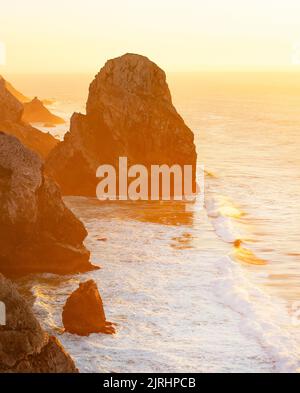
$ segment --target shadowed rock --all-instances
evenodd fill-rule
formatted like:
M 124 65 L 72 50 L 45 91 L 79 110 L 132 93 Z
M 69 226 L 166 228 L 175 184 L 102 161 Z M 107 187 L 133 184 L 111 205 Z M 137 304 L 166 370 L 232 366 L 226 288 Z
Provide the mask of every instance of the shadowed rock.
M 0 372 L 19 372 L 23 373 L 28 372 L 40 372 L 71 373 L 78 372 L 72 359 L 66 352 L 58 340 L 54 337 L 50 337 L 41 327 L 28 304 L 19 294 L 15 286 L 7 279 L 0 274 L 0 301 L 5 304 L 6 312 L 6 324 L 0 327 Z
M 90 85 L 88 101 L 86 107 L 86 115 L 76 113 L 72 116 L 70 132 L 66 134 L 64 140 L 51 152 L 46 163 L 46 169 L 56 180 L 60 184 L 63 194 L 70 195 L 86 195 L 95 196 L 97 183 L 96 170 L 100 164 L 111 164 L 118 168 L 118 157 L 123 156 L 128 157 L 128 165 L 142 164 L 149 168 L 153 164 L 182 165 L 192 165 L 194 169 L 193 181 L 195 181 L 196 154 L 193 133 L 185 124 L 173 105 L 165 74 L 160 68 L 146 57 L 134 54 L 127 54 L 118 58 L 108 61 Z
M 65 205 L 61 198 L 59 189 L 55 183 L 43 174 L 43 163 L 37 154 L 24 147 L 15 137 L 0 133 L 0 272 L 9 275 L 22 275 L 35 272 L 48 272 L 62 274 L 74 273 L 87 271 L 93 268 L 89 261 L 89 253 L 83 244 L 87 233 L 83 225 Z
M 102 300 L 96 284 L 92 279 L 88 281 L 80 284 L 78 289 L 73 292 L 67 300 L 63 310 L 62 316 L 64 327 L 67 332 L 83 336 L 93 333 L 100 333 L 113 334 L 115 330 L 112 323 L 106 321 Z
M 49 153 L 59 142 L 54 137 L 49 134 L 46 134 L 32 127 L 28 124 L 22 121 L 23 110 L 24 110 L 22 103 L 7 89 L 7 83 L 0 75 L 0 129 L 5 133 L 16 136 L 24 145 L 38 153 L 42 158 L 46 158 Z

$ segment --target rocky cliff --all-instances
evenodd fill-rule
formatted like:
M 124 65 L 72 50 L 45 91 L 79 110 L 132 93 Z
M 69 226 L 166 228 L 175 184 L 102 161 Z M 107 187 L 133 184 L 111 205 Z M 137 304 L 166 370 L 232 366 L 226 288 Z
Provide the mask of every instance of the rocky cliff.
M 0 129 L 5 133 L 16 136 L 24 145 L 38 153 L 42 158 L 46 158 L 49 153 L 59 142 L 54 137 L 49 134 L 46 134 L 32 127 L 22 120 L 23 110 L 24 110 L 23 105 L 7 88 L 7 83 L 0 75 Z
M 63 119 L 51 113 L 37 97 L 36 97 L 31 101 L 23 104 L 24 108 L 23 117 L 22 115 L 22 120 L 29 123 L 46 123 L 51 125 L 64 124 L 65 122 Z
M 10 83 L 6 80 L 0 75 L 0 79 L 4 79 L 6 89 L 20 102 L 23 103 L 31 101 L 29 100 L 31 99 L 27 97 L 19 91 Z
M 64 141 L 58 145 L 50 154 L 46 163 L 46 169 L 60 184 L 63 194 L 95 196 L 97 180 L 95 171 L 100 164 L 112 164 L 118 167 L 118 156 L 128 156 L 128 165 L 142 164 L 148 167 L 152 164 L 183 165 L 191 164 L 195 170 L 196 160 L 196 154 L 193 133 L 185 124 L 173 105 L 165 74 L 159 67 L 147 58 L 136 54 L 127 54 L 118 58 L 108 61 L 90 85 L 88 101 L 86 107 L 86 115 L 75 113 L 72 118 L 70 132 L 66 134 Z
M 71 373 L 78 372 L 72 359 L 65 351 L 61 344 L 55 337 L 51 337 L 42 329 L 25 300 L 20 296 L 15 286 L 7 279 L 0 274 L 0 301 L 5 305 L 6 317 L 5 324 L 0 326 L 0 372 L 36 372 L 43 373 L 48 372 Z
M 14 137 L 0 133 L 0 272 L 9 275 L 21 275 L 36 272 L 49 272 L 61 274 L 76 273 L 90 270 L 93 268 L 89 261 L 89 253 L 83 244 L 87 233 L 83 225 L 63 203 L 59 189 L 55 183 L 43 174 L 43 163 L 37 154 L 26 148 Z

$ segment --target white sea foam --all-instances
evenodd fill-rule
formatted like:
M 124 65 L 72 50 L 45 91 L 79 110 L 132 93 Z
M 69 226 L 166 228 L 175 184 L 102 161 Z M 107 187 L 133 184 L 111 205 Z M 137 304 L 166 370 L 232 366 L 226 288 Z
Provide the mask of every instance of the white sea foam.
M 241 240 L 243 236 L 241 229 L 238 225 L 234 220 L 234 217 L 240 217 L 243 213 L 230 201 L 226 198 L 220 195 L 215 195 L 212 197 L 207 197 L 205 201 L 205 207 L 208 215 L 211 219 L 212 225 L 213 225 L 217 235 L 224 241 L 229 243 L 233 243 L 237 240 Z
M 217 264 L 220 273 L 214 284 L 215 290 L 222 302 L 242 316 L 241 329 L 245 334 L 254 336 L 269 353 L 274 359 L 276 363 L 276 371 L 281 372 L 299 372 L 300 368 L 299 351 L 296 343 L 291 333 L 284 331 L 282 327 L 290 324 L 290 318 L 284 301 L 268 296 L 266 292 L 256 285 L 247 277 L 247 273 L 243 268 L 233 261 L 227 255 L 218 261 Z
M 258 286 L 257 281 L 257 277 L 268 277 L 269 275 L 264 272 L 249 272 L 242 266 L 233 259 L 235 252 L 219 259 L 216 264 L 219 270 L 219 274 L 214 284 L 214 289 L 218 297 L 224 305 L 239 313 L 242 317 L 240 326 L 242 331 L 249 336 L 254 336 L 267 351 L 274 360 L 277 372 L 299 372 L 300 368 L 299 352 L 297 343 L 294 338 L 291 332 L 284 328 L 290 325 L 291 317 L 288 312 L 287 305 L 283 299 L 276 298 L 269 296 L 265 290 Z M 225 242 L 232 243 L 243 238 L 242 233 L 238 231 L 238 224 L 236 220 L 243 214 L 229 199 L 215 194 L 207 199 L 205 204 L 208 215 L 215 230 L 217 235 Z M 260 261 L 252 252 L 246 249 L 241 249 L 242 251 L 249 252 L 254 261 Z M 239 246 L 234 250 L 239 252 Z
M 212 230 L 205 211 L 184 213 L 186 225 L 170 225 L 160 222 L 167 212 L 172 224 L 179 211 L 174 208 L 170 216 L 171 206 L 167 208 L 148 205 L 134 205 L 130 208 L 123 205 L 101 205 L 96 201 L 85 198 L 67 198 L 66 202 L 83 221 L 88 231 L 87 245 L 91 252 L 92 262 L 102 266 L 101 270 L 91 272 L 83 277 L 65 277 L 61 279 L 44 275 L 31 283 L 36 297 L 34 309 L 49 331 L 57 335 L 61 329 L 61 312 L 67 296 L 77 287 L 79 279 L 84 280 L 92 278 L 96 281 L 102 296 L 108 320 L 117 323 L 117 334 L 113 336 L 94 334 L 88 337 L 79 337 L 68 334 L 58 336 L 73 357 L 81 372 L 125 371 L 130 372 L 193 372 L 222 372 L 273 371 L 273 359 L 267 355 L 255 336 L 250 336 L 240 329 L 244 317 L 220 301 L 215 279 L 221 273 L 216 263 L 228 250 L 228 245 L 220 241 Z M 159 221 L 151 222 L 144 220 L 145 211 L 150 210 Z M 99 234 L 105 234 L 107 242 L 98 242 Z

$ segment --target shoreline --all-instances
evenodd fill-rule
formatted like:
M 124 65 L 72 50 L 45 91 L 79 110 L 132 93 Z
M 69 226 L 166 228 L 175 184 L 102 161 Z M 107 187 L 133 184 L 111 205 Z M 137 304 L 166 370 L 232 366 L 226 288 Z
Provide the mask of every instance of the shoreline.
M 129 274 L 130 271 L 132 271 L 130 264 L 128 265 L 124 264 L 124 255 L 120 254 L 120 262 L 116 263 L 115 261 L 112 263 L 115 253 L 114 248 L 121 249 L 123 242 L 119 242 L 119 237 L 116 232 L 113 236 L 115 230 L 110 234 L 109 228 L 113 229 L 117 225 L 115 220 L 117 219 L 118 214 L 115 213 L 113 207 L 112 209 L 107 207 L 107 211 L 109 215 L 106 219 L 106 214 L 104 211 L 105 217 L 99 221 L 99 224 L 96 224 L 96 220 L 95 222 L 84 219 L 84 221 L 87 226 L 89 234 L 87 241 L 88 248 L 92 251 L 92 257 L 93 262 L 96 262 L 95 256 L 98 255 L 100 249 L 102 250 L 101 253 L 104 256 L 100 258 L 106 261 L 103 265 L 101 270 L 95 273 L 88 274 L 86 278 L 91 278 L 95 279 L 99 283 L 106 283 L 105 285 L 101 285 L 100 288 L 101 292 L 103 292 L 103 300 L 106 307 L 108 311 L 108 319 L 114 321 L 112 322 L 117 322 L 118 326 L 118 330 L 117 334 L 115 338 L 106 337 L 102 335 L 97 337 L 97 335 L 93 335 L 88 338 L 85 338 L 78 340 L 78 338 L 63 334 L 61 338 L 65 346 L 71 350 L 70 354 L 71 353 L 74 357 L 76 361 L 77 358 L 77 364 L 79 365 L 82 372 L 95 371 L 105 371 L 102 358 L 104 359 L 111 354 L 115 353 L 114 358 L 118 352 L 118 347 L 120 344 L 120 350 L 125 344 L 127 340 L 131 341 L 131 333 L 128 324 L 130 321 L 130 325 L 133 321 L 131 323 L 131 317 L 128 315 L 129 320 L 127 322 L 127 318 L 124 320 L 119 320 L 118 314 L 122 312 L 118 303 L 114 306 L 115 305 L 110 303 L 113 301 L 113 303 L 116 301 L 114 293 L 110 287 L 113 282 L 111 281 L 114 276 L 117 281 L 124 275 L 128 276 L 129 284 L 133 278 L 132 276 L 133 272 Z M 192 238 L 197 233 L 197 229 L 193 229 L 188 225 L 178 226 L 172 227 L 174 226 L 164 226 L 163 224 L 162 228 L 166 228 L 164 230 L 172 231 L 167 236 L 171 241 L 175 234 L 176 233 L 183 233 L 183 234 L 187 231 L 192 233 Z M 60 289 L 57 293 L 54 289 L 50 291 L 50 293 L 46 291 L 47 286 L 45 287 L 37 283 L 36 291 L 41 292 L 44 296 L 47 294 L 51 300 L 51 305 L 54 301 L 56 299 L 60 305 L 64 303 L 64 299 L 58 294 L 62 292 Z M 97 210 L 94 210 L 93 203 L 90 205 L 85 201 L 82 200 L 82 198 L 77 198 L 81 200 L 76 202 L 76 198 L 71 198 L 76 207 L 74 211 L 81 219 L 83 218 L 81 214 L 77 214 L 81 211 L 79 210 L 86 211 L 87 210 L 91 212 Z M 85 367 L 82 363 L 82 354 L 81 352 L 83 347 L 90 350 L 86 353 L 89 359 L 93 359 L 92 361 L 94 364 L 93 368 L 86 369 L 85 371 Z M 108 237 L 108 241 L 104 243 L 97 241 L 97 229 L 95 233 L 95 229 L 98 225 L 102 225 L 100 226 L 107 229 L 103 233 Z M 167 262 L 168 257 L 165 261 L 160 261 L 159 265 L 155 264 L 152 268 L 157 269 L 160 265 L 160 269 L 163 269 L 159 275 L 163 274 L 164 266 L 171 275 L 172 278 L 172 271 L 171 267 Z M 221 259 L 222 261 L 222 256 L 226 255 L 219 251 L 220 255 L 219 254 L 219 259 L 212 255 L 210 257 L 211 261 L 215 261 L 216 267 L 216 272 L 222 272 L 220 268 L 222 264 Z M 147 258 L 143 261 L 138 262 L 139 260 L 138 256 L 136 256 L 136 262 L 130 262 L 133 263 L 132 269 L 133 268 L 138 271 L 143 265 L 145 270 L 148 263 Z M 180 245 L 184 244 L 186 251 L 180 251 L 180 247 L 177 252 L 183 255 L 185 255 L 181 253 L 185 253 L 186 255 L 185 259 L 189 254 L 194 253 L 192 249 L 190 250 L 185 246 L 189 245 L 180 241 L 184 240 L 184 236 L 182 239 L 180 237 L 175 241 Z M 125 293 L 121 296 L 125 296 L 125 300 L 129 296 L 128 300 L 125 301 L 128 302 L 130 298 L 131 307 L 127 306 L 130 315 L 130 310 L 135 307 L 137 307 L 136 301 L 128 294 L 131 292 Z M 228 245 L 221 246 L 221 241 L 214 232 L 213 237 L 210 241 L 213 244 L 219 244 L 219 248 L 224 248 L 224 250 L 228 249 Z M 79 277 L 72 277 L 69 284 L 65 284 L 69 288 L 73 288 L 77 285 L 77 281 L 81 281 Z M 157 231 L 161 224 L 157 223 L 152 224 L 148 223 L 148 229 L 146 233 L 149 231 L 149 225 L 151 228 L 149 234 L 153 231 Z M 124 218 L 121 220 L 125 219 L 124 223 L 127 227 L 128 223 L 130 228 L 134 228 L 136 224 L 139 228 L 141 224 L 144 229 L 144 225 L 142 221 L 139 223 L 134 224 L 134 223 L 130 224 L 130 218 L 127 225 L 125 223 L 128 220 Z M 141 368 L 140 371 L 146 370 L 151 371 L 151 369 L 148 369 L 149 365 L 147 367 L 147 363 L 151 360 L 146 358 L 143 361 L 146 363 L 140 365 Z M 143 309 L 143 304 L 142 300 L 147 292 L 146 287 L 145 287 L 139 296 L 141 304 L 138 308 L 142 307 Z M 155 271 L 149 266 L 143 274 L 150 274 L 152 275 Z M 105 249 L 109 248 L 110 249 L 109 253 L 114 255 L 110 255 L 110 259 L 106 258 L 107 252 L 102 247 L 102 245 Z M 231 282 L 225 273 L 221 273 L 221 277 L 223 277 L 225 282 L 227 280 Z M 136 330 L 137 337 L 139 337 L 140 331 L 139 325 L 138 327 L 137 325 Z M 43 308 L 42 303 L 38 308 L 38 312 L 42 312 Z M 146 315 L 149 313 L 152 307 L 149 303 Z M 100 349 L 100 354 L 98 359 L 94 358 L 97 356 L 97 347 L 99 351 Z M 54 308 L 52 313 L 51 311 L 52 319 L 56 313 Z M 155 337 L 150 334 L 147 339 L 151 340 Z M 194 263 L 192 259 L 191 262 L 194 270 L 196 265 Z M 160 245 L 165 249 L 167 245 L 164 243 Z M 202 293 L 206 293 L 208 289 L 203 288 L 204 292 Z M 221 307 L 223 308 L 222 314 L 225 310 L 225 305 Z M 96 364 L 102 365 L 100 370 Z M 109 245 L 109 244 L 114 245 L 112 250 Z M 96 248 L 92 250 L 92 245 L 94 244 Z M 131 344 L 133 345 L 132 350 L 135 351 L 135 345 Z M 91 213 L 87 212 L 87 217 L 89 217 Z M 112 362 L 118 363 L 115 358 Z M 126 370 L 126 363 L 123 358 L 125 368 Z M 253 339 L 249 337 L 249 340 L 252 342 Z M 96 347 L 91 343 L 95 342 Z M 180 268 L 180 269 L 184 269 L 184 265 Z M 212 282 L 215 282 L 215 278 L 213 280 L 211 278 Z M 211 225 L 208 219 L 209 227 Z M 260 335 L 256 335 L 255 341 L 258 336 Z M 108 219 L 111 215 L 112 219 Z M 221 261 L 217 263 L 217 259 Z M 98 263 L 102 264 L 98 259 Z M 171 246 L 170 250 L 174 249 Z M 224 294 L 223 292 L 221 298 L 222 298 Z M 242 333 L 235 333 L 239 335 Z M 231 316 L 235 315 L 230 313 Z M 122 207 L 120 211 L 122 213 Z M 177 246 L 176 248 L 173 250 L 177 250 Z M 233 284 L 237 284 L 234 281 Z M 122 217 L 123 212 L 120 216 Z M 150 293 L 145 299 L 146 300 Z M 178 265 L 178 269 L 179 267 L 181 265 Z M 116 291 L 118 291 L 116 286 Z M 167 366 L 165 364 L 165 369 Z M 174 235 L 171 235 L 172 232 Z M 139 241 L 136 243 L 139 244 Z M 146 291 L 145 294 L 143 291 Z M 126 238 L 124 241 L 126 242 Z M 159 242 L 158 244 L 160 244 L 160 240 Z M 169 254 L 169 250 L 167 253 Z M 198 256 L 199 260 L 200 256 Z M 212 274 L 214 270 L 213 268 Z M 124 283 L 124 285 L 128 285 Z M 148 289 L 150 290 L 150 286 Z M 58 317 L 56 314 L 56 318 Z M 118 208 L 115 209 L 118 210 Z M 132 215 L 135 216 L 135 214 Z M 120 266 L 120 268 L 117 267 Z M 174 277 L 175 280 L 175 275 Z M 56 306 L 59 307 L 61 306 Z M 129 355 L 130 351 L 128 354 Z M 126 360 L 126 355 L 125 358 Z M 155 363 L 154 359 L 153 360 Z M 225 266 L 224 267 L 225 270 Z M 174 273 L 175 274 L 175 270 Z

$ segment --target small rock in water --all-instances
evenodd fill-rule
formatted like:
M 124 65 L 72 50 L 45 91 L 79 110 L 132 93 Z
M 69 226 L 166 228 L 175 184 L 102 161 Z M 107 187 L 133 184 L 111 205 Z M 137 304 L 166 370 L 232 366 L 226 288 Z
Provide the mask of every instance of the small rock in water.
M 111 334 L 115 333 L 114 325 L 110 322 L 106 321 L 106 318 L 101 297 L 96 284 L 93 280 L 89 280 L 89 281 L 79 284 L 79 288 L 74 291 L 67 300 L 63 310 L 62 318 L 65 329 L 65 331 L 82 336 L 86 336 L 92 333 L 100 333 Z

